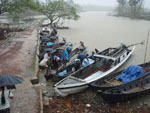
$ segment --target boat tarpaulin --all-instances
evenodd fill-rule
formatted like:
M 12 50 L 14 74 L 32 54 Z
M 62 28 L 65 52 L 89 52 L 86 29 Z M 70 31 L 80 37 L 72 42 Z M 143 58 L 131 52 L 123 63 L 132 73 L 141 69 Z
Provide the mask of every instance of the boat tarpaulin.
M 116 77 L 116 80 L 119 80 L 123 82 L 124 83 L 130 82 L 131 81 L 142 76 L 144 72 L 143 71 L 142 67 L 140 66 L 132 65 L 128 67 L 121 73 L 121 75 Z
M 48 42 L 47 45 L 48 46 L 54 45 L 54 43 L 50 42 Z

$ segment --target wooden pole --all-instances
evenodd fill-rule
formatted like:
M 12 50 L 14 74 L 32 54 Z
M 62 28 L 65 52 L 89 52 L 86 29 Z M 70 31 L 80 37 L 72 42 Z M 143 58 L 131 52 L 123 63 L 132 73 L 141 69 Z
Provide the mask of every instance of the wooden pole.
M 144 65 L 146 62 L 147 51 L 149 39 L 149 29 L 148 32 L 146 44 L 145 52 L 144 61 Z M 140 96 L 140 91 L 142 88 L 142 77 L 140 80 L 140 86 L 138 96 L 138 100 Z M 147 67 L 142 67 L 145 68 Z
M 149 30 L 148 32 L 146 44 L 145 54 L 144 59 L 144 64 L 146 61 L 147 51 L 149 39 Z

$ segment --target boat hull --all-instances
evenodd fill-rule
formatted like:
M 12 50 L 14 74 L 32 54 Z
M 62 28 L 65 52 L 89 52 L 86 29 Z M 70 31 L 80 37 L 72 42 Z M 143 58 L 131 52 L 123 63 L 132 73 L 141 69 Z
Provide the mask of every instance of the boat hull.
M 130 101 L 128 100 L 139 98 L 144 95 L 148 93 L 150 93 L 150 78 L 149 78 L 150 76 L 148 77 L 141 80 L 139 80 L 133 81 L 121 86 L 119 86 L 115 88 L 110 89 L 103 92 L 103 91 L 98 90 L 98 93 L 106 102 L 111 103 L 115 103 L 125 101 Z M 148 74 L 150 75 L 150 73 Z
M 98 80 L 90 84 L 90 86 L 93 90 L 94 91 L 100 90 L 103 91 L 113 88 L 123 85 L 125 84 L 115 85 L 110 85 L 112 84 L 108 85 L 110 86 L 102 84 L 106 81 L 112 80 L 111 79 L 116 77 L 116 75 L 120 75 L 121 74 L 123 70 L 118 72 L 117 72 L 105 77 L 100 80 Z M 149 68 L 150 66 L 150 62 L 146 62 L 148 63 L 137 65 L 142 67 L 145 68 Z M 136 79 L 132 80 L 133 81 L 145 78 L 146 77 L 150 74 L 148 73 L 146 73 L 140 77 Z
M 54 88 L 56 93 L 60 96 L 64 97 L 70 94 L 73 94 L 83 91 L 88 88 L 88 86 L 86 83 L 85 85 L 72 87 L 62 88 L 54 87 L 56 88 Z
M 77 93 L 82 91 L 88 87 L 90 83 L 91 83 L 99 79 L 101 79 L 106 76 L 113 72 L 126 62 L 127 60 L 131 55 L 135 48 L 134 46 L 132 49 L 126 57 L 123 57 L 126 51 L 123 52 L 120 56 L 120 57 L 122 60 L 121 59 L 120 63 L 117 64 L 109 69 L 105 71 L 101 71 L 102 68 L 104 64 L 103 65 L 103 61 L 95 62 L 90 65 L 87 66 L 87 67 L 77 71 L 78 72 L 76 72 L 72 74 L 68 77 L 63 79 L 57 83 L 55 85 L 55 90 L 57 94 L 58 92 L 58 95 L 63 96 L 68 96 L 66 95 Z M 117 48 L 116 50 L 118 50 Z M 108 58 L 110 58 L 109 56 Z M 73 82 L 70 82 L 71 81 Z

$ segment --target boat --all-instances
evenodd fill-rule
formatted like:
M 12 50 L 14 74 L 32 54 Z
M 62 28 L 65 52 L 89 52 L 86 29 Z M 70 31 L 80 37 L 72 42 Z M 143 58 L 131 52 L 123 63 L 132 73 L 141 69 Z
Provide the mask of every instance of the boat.
M 50 27 L 41 27 L 39 31 L 39 34 L 42 36 L 46 36 L 50 34 L 51 32 L 51 31 Z
M 148 63 L 141 64 L 137 66 L 132 65 L 123 70 L 122 70 L 118 72 L 116 72 L 107 76 L 103 77 L 103 78 L 96 81 L 90 84 L 92 90 L 95 91 L 99 90 L 103 91 L 113 88 L 117 87 L 126 83 L 125 81 L 125 83 L 120 80 L 116 80 L 116 77 L 120 75 L 125 73 L 126 69 L 127 70 L 133 71 L 130 69 L 133 67 L 135 67 L 135 69 L 142 68 L 142 71 L 144 72 L 140 73 L 139 72 L 138 70 L 137 73 L 134 73 L 132 75 L 132 71 L 131 74 L 131 76 L 135 78 L 132 80 L 142 79 L 140 78 L 144 78 L 149 74 L 147 74 L 150 70 L 146 69 L 149 68 L 150 68 L 150 62 L 146 62 Z M 140 76 L 138 76 L 136 75 L 138 73 L 142 75 Z M 129 71 L 127 73 L 129 76 Z M 133 75 L 134 74 L 135 74 L 135 76 Z M 135 77 L 137 76 L 137 78 Z M 130 82 L 129 80 L 128 82 Z
M 130 57 L 133 52 L 135 48 L 135 46 L 129 48 L 123 44 L 120 44 L 122 45 L 116 48 L 108 48 L 98 54 L 94 54 L 95 60 L 89 65 L 85 67 L 81 67 L 80 69 L 73 73 L 61 80 L 57 83 L 54 86 L 55 91 L 59 96 L 63 96 L 63 97 L 68 95 L 71 94 L 77 93 L 82 91 L 89 87 L 89 84 L 97 80 L 106 76 L 114 71 L 119 68 L 122 64 L 126 62 L 129 57 Z M 92 59 L 88 59 L 91 61 L 92 61 Z
M 98 90 L 98 94 L 102 97 L 105 102 L 110 103 L 114 103 L 128 101 L 132 99 L 139 98 L 141 98 L 139 97 L 150 92 L 150 76 L 145 77 L 147 78 L 135 80 L 122 85 L 118 86 L 114 88 L 109 89 L 104 91 Z M 146 73 L 149 75 L 150 75 L 150 73 Z
M 41 45 L 40 44 L 40 49 L 49 48 L 56 48 L 61 47 L 67 44 L 66 40 L 64 40 L 62 41 L 57 43 L 47 42 Z
M 82 50 L 81 51 L 79 47 L 75 48 L 69 55 L 69 59 L 71 59 L 71 58 L 75 59 L 79 53 L 86 53 L 87 51 L 86 52 L 87 47 L 86 47 Z M 75 58 L 73 58 L 73 57 L 74 57 Z
M 77 48 L 76 48 L 68 55 L 70 60 L 68 61 L 71 61 L 67 63 L 65 67 L 64 66 L 60 66 L 57 72 L 55 71 L 54 70 L 52 74 L 51 74 L 53 77 L 53 79 L 55 82 L 60 80 L 64 78 L 72 73 L 73 64 L 75 60 L 80 53 L 86 54 L 87 53 L 86 48 L 84 50 L 80 50 L 78 46 Z M 60 76 L 59 74 L 62 73 L 64 72 L 66 73 Z

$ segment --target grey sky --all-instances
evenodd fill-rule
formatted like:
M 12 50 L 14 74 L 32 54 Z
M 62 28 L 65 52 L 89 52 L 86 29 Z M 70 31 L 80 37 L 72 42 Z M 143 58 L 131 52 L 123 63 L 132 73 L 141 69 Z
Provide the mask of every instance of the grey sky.
M 95 5 L 108 6 L 114 6 L 118 3 L 116 1 L 118 0 L 73 0 L 74 2 L 82 5 L 87 4 Z M 146 7 L 150 7 L 150 0 L 144 0 L 144 6 Z

